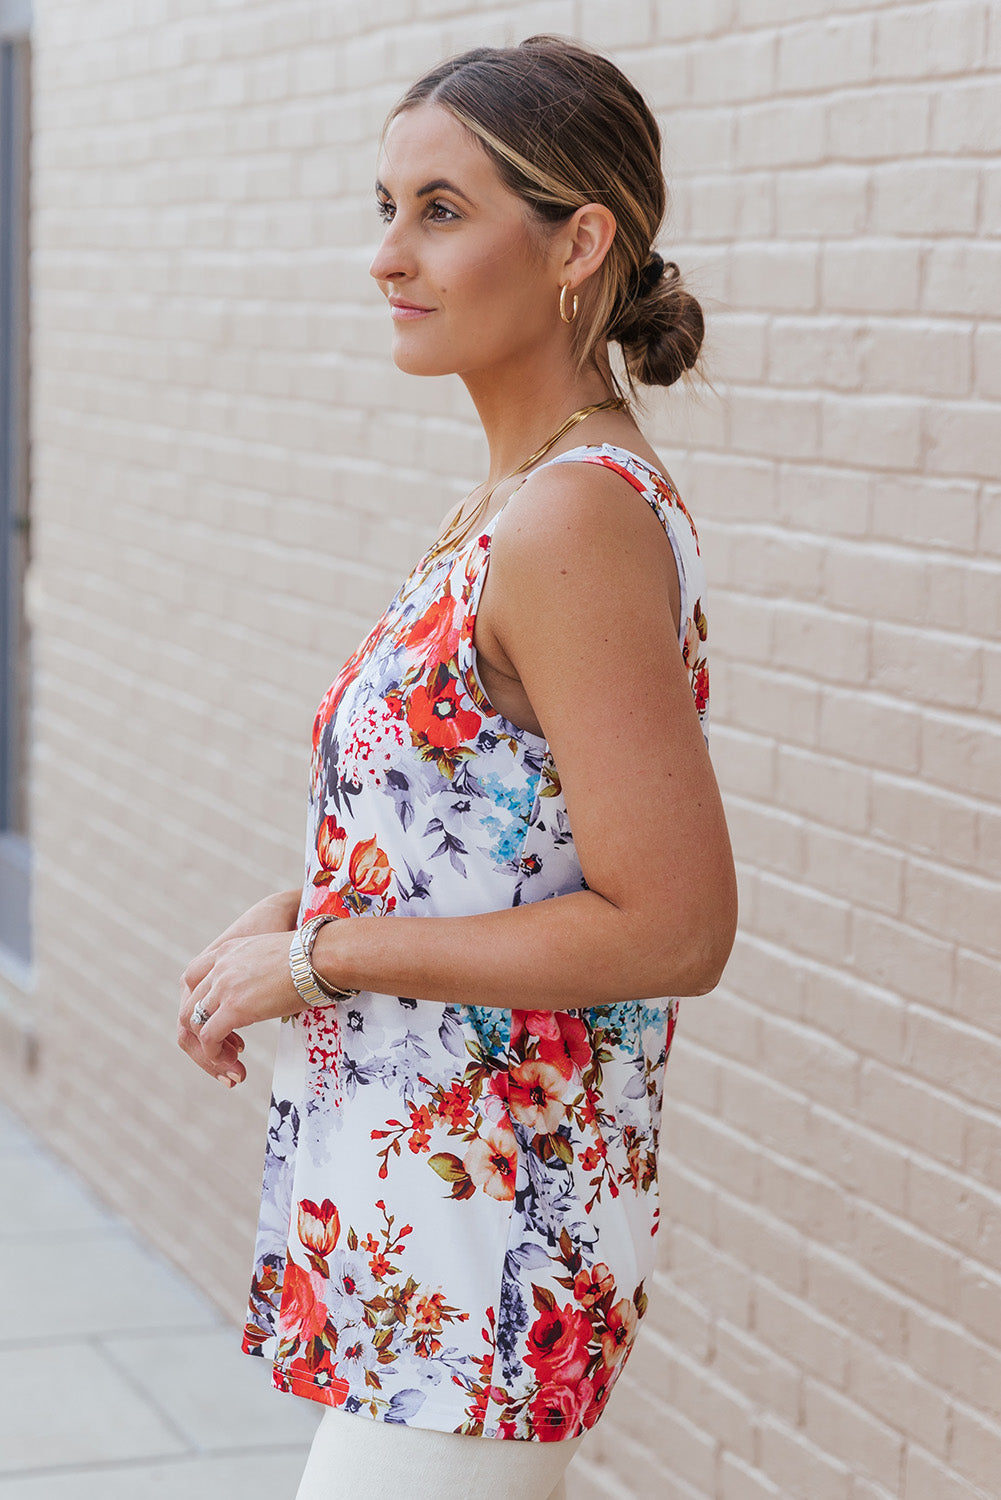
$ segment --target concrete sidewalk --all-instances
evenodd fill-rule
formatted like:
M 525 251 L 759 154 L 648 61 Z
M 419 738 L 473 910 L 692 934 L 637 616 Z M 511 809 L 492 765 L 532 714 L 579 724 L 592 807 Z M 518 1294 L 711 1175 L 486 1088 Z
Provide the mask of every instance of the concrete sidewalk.
M 41 1146 L 9 1111 L 0 1105 L 0 1500 L 140 1500 L 147 1495 L 169 1500 L 211 1500 L 233 1495 L 245 1500 L 291 1500 L 322 1408 L 279 1392 L 270 1386 L 270 1365 L 239 1352 L 239 1331 L 169 1263 L 140 1241 L 128 1223 L 99 1204 L 75 1175 Z

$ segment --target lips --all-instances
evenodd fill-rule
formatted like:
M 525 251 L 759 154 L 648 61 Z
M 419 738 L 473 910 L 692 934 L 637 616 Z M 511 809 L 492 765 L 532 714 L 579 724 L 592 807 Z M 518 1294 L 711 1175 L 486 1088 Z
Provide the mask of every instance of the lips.
M 390 299 L 390 308 L 391 316 L 396 320 L 408 320 L 422 317 L 427 315 L 434 310 L 400 299 Z

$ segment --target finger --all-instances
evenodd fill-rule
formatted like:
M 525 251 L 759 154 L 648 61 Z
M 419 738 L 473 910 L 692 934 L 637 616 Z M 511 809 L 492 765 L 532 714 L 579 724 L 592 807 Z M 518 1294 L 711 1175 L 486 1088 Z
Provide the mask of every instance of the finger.
M 183 1050 L 205 1071 L 216 1077 L 229 1078 L 230 1083 L 242 1082 L 247 1071 L 239 1061 L 239 1052 L 243 1050 L 244 1040 L 228 1025 L 218 1023 L 209 1038 L 210 1045 L 206 1047 L 203 1033 L 215 1014 L 210 997 L 210 980 L 207 974 L 182 1003 L 178 1029 L 178 1041 Z M 210 1012 L 209 1018 L 199 1025 L 192 1022 L 193 1012 L 202 1001 Z
M 236 1038 L 241 1044 L 239 1051 L 228 1036 L 214 1058 L 207 1055 L 197 1031 L 182 1024 L 178 1026 L 178 1045 L 202 1070 L 211 1076 L 228 1082 L 232 1086 L 246 1079 L 246 1068 L 239 1059 L 239 1053 L 242 1049 L 242 1039 Z

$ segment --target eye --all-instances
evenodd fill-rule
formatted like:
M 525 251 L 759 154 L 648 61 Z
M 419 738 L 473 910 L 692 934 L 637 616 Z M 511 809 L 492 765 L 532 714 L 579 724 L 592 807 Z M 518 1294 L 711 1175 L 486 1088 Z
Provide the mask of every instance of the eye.
M 376 203 L 376 211 L 379 218 L 386 222 L 390 222 L 395 211 L 390 199 L 377 198 Z
M 446 204 L 438 200 L 433 200 L 429 206 L 429 213 L 440 213 L 446 217 L 436 219 L 435 222 L 445 222 L 458 221 L 461 216 Z

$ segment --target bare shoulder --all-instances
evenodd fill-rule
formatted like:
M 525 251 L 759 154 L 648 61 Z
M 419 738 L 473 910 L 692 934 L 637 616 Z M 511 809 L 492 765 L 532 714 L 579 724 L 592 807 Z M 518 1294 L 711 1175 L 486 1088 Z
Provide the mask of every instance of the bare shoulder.
M 503 610 L 520 608 L 542 589 L 582 599 L 604 596 L 612 607 L 620 607 L 625 597 L 669 602 L 676 631 L 680 626 L 680 586 L 674 553 L 661 522 L 646 498 L 620 473 L 602 464 L 576 462 L 545 466 L 534 472 L 511 498 L 496 522 L 491 551 L 491 567 L 497 574 L 495 598 Z

